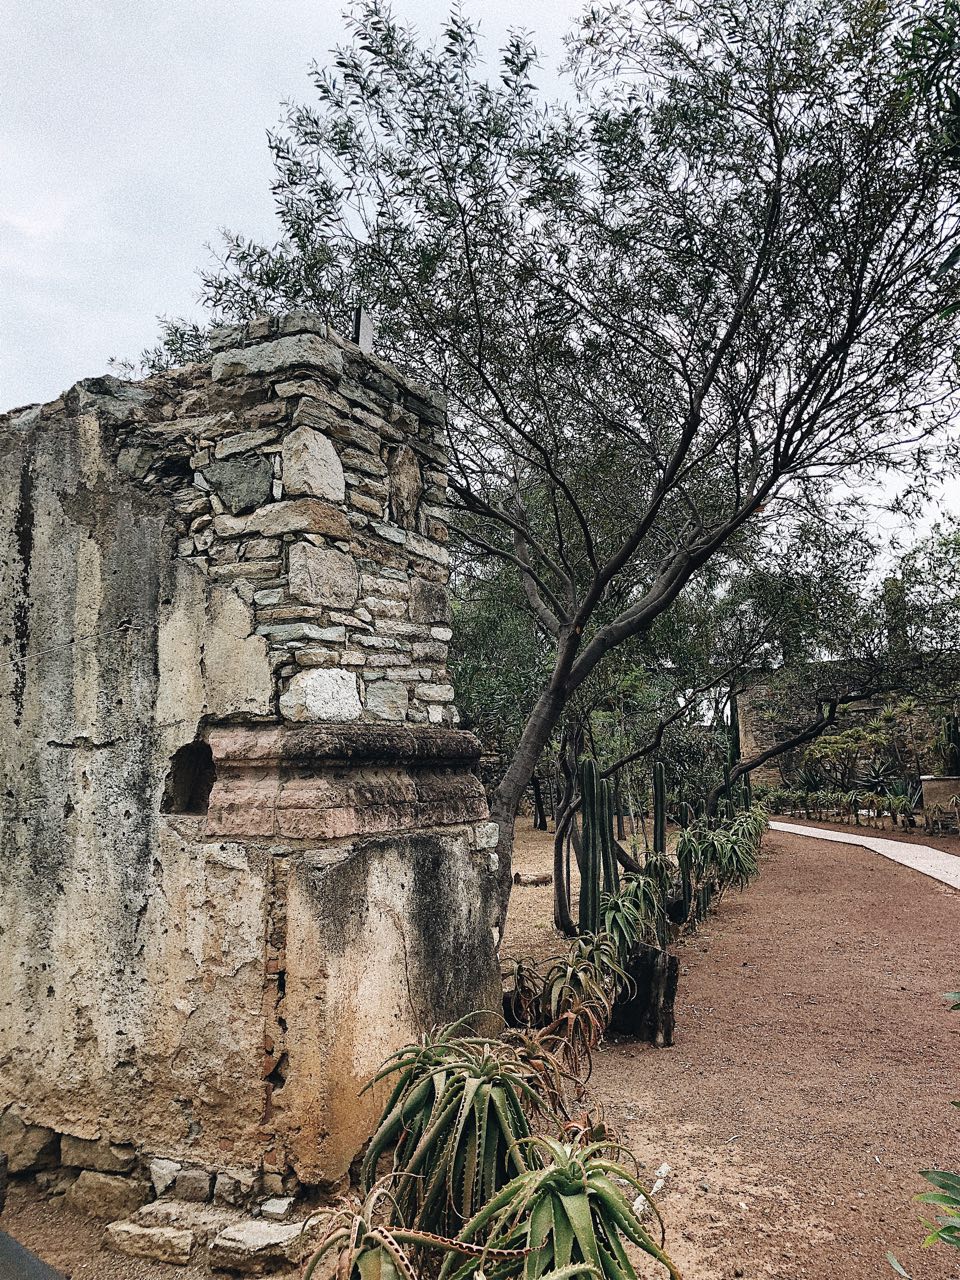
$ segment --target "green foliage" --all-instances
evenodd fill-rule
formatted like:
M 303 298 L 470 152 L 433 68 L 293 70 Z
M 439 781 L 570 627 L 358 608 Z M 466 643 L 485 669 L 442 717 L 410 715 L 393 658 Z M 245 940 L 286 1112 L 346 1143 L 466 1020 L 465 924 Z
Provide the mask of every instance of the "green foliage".
M 960 774 L 960 718 L 955 713 L 943 719 L 939 744 L 943 773 L 948 776 L 954 776 Z
M 929 1233 L 924 1242 L 925 1247 L 939 1242 L 960 1249 L 960 1174 L 936 1170 L 924 1170 L 920 1173 L 935 1189 L 917 1196 L 919 1202 L 933 1206 L 939 1211 L 937 1223 L 928 1224 Z
M 368 1191 L 375 1185 L 380 1157 L 393 1145 L 393 1200 L 399 1222 L 419 1230 L 452 1234 L 511 1177 L 528 1169 L 529 1150 L 523 1141 L 531 1135 L 526 1111 L 542 1104 L 517 1056 L 503 1044 L 461 1034 L 463 1024 L 457 1022 L 433 1038 L 403 1048 L 385 1063 L 373 1082 L 396 1077 L 394 1088 L 369 1146 L 362 1167 L 362 1182 Z
M 598 1280 L 638 1280 L 638 1272 L 627 1251 L 631 1245 L 679 1280 L 679 1272 L 663 1249 L 662 1222 L 659 1242 L 650 1234 L 623 1188 L 653 1204 L 647 1191 L 630 1171 L 607 1157 L 603 1142 L 581 1146 L 538 1137 L 534 1143 L 540 1155 L 538 1166 L 517 1177 L 475 1215 L 460 1234 L 464 1241 L 485 1241 L 492 1249 L 523 1251 L 524 1257 L 494 1258 L 482 1270 L 487 1280 L 534 1280 L 589 1275 Z M 476 1264 L 460 1263 L 450 1256 L 441 1270 L 441 1280 L 470 1280 Z
M 923 1242 L 924 1248 L 938 1243 L 960 1249 L 960 1174 L 941 1170 L 922 1170 L 921 1175 L 935 1190 L 916 1196 L 918 1202 L 933 1206 L 938 1212 L 936 1223 L 927 1223 L 928 1233 Z M 960 992 L 952 992 L 944 994 L 951 1011 L 960 1011 Z M 892 1254 L 888 1253 L 886 1257 L 898 1275 L 910 1278 Z M 954 1102 L 952 1106 L 960 1108 L 960 1102 Z
M 644 874 L 630 874 L 626 875 L 619 893 L 601 895 L 601 926 L 604 933 L 613 939 L 618 955 L 628 957 L 635 952 L 639 945 L 656 940 L 659 923 L 664 914 L 665 902 L 661 885 L 651 876 Z

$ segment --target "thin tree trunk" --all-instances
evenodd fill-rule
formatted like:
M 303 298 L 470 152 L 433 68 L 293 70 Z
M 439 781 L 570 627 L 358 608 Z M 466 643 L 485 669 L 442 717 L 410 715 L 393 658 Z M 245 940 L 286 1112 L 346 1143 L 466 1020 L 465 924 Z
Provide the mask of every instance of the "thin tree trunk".
M 534 808 L 534 829 L 543 831 L 547 831 L 547 821 L 542 789 L 539 775 L 534 773 L 531 780 Z
M 562 714 L 565 702 L 563 693 L 549 689 L 539 698 L 528 720 L 512 762 L 493 795 L 490 808 L 492 819 L 499 824 L 497 885 L 498 891 L 498 925 L 502 935 L 512 886 L 512 858 L 515 818 L 520 801 L 543 751 Z

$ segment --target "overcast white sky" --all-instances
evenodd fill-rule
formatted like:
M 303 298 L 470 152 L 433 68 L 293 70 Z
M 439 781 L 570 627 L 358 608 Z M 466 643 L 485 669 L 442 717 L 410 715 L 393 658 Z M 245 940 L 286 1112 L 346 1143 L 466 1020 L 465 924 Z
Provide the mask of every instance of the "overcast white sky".
M 156 315 L 194 314 L 197 270 L 222 225 L 268 239 L 274 234 L 265 130 L 277 124 L 284 99 L 309 99 L 308 67 L 342 37 L 342 0 L 0 0 L 0 333 L 0 410 L 55 397 L 79 378 L 106 372 L 109 357 L 135 357 L 157 337 Z M 465 9 L 480 20 L 492 56 L 511 25 L 533 30 L 549 64 L 559 61 L 562 36 L 585 4 L 574 0 L 465 0 Z M 396 13 L 415 22 L 423 34 L 434 34 L 450 0 L 395 0 Z

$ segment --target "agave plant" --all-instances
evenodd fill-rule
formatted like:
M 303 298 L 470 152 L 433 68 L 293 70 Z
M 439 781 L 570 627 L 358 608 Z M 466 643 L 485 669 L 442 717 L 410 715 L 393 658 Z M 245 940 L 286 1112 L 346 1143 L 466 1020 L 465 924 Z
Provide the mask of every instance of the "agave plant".
M 600 1280 L 637 1280 L 638 1272 L 626 1249 L 633 1246 L 655 1261 L 675 1280 L 679 1280 L 679 1271 L 664 1250 L 663 1225 L 649 1194 L 635 1176 L 607 1155 L 605 1141 L 579 1145 L 540 1137 L 530 1140 L 540 1153 L 538 1164 L 503 1187 L 465 1226 L 459 1236 L 464 1243 L 483 1242 L 490 1252 L 482 1265 L 447 1255 L 440 1273 L 440 1280 L 469 1280 L 477 1270 L 488 1280 L 537 1280 L 590 1274 Z M 650 1203 L 660 1225 L 659 1243 L 640 1219 L 623 1187 Z M 525 1256 L 496 1257 L 496 1250 Z
M 456 1023 L 434 1037 L 404 1048 L 390 1058 L 371 1083 L 398 1077 L 362 1164 L 362 1183 L 368 1191 L 375 1183 L 379 1160 L 393 1144 L 394 1201 L 399 1222 L 416 1230 L 455 1236 L 462 1223 L 514 1176 L 529 1170 L 530 1149 L 523 1144 L 530 1134 L 528 1114 L 544 1107 L 543 1098 L 528 1080 L 528 1071 L 508 1046 L 458 1034 L 464 1023 Z
M 494 1256 L 477 1245 L 458 1241 L 431 1233 L 394 1226 L 378 1221 L 377 1206 L 381 1198 L 390 1202 L 389 1192 L 379 1187 L 371 1191 L 357 1212 L 337 1214 L 318 1247 L 305 1264 L 302 1280 L 310 1280 L 330 1254 L 336 1254 L 336 1280 L 419 1280 L 420 1269 L 416 1264 L 418 1257 L 429 1251 L 455 1253 L 460 1257 Z M 521 1251 L 517 1258 L 501 1250 L 497 1262 L 518 1261 L 524 1256 Z

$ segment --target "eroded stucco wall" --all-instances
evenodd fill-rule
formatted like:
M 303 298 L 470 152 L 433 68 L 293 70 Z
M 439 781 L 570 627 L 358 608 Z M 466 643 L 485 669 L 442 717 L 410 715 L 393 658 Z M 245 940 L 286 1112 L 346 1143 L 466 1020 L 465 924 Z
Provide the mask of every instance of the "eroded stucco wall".
M 0 1103 L 14 1101 L 25 1120 L 80 1137 L 105 1137 L 210 1168 L 295 1169 L 306 1180 L 333 1180 L 344 1173 L 371 1119 L 356 1090 L 383 1055 L 431 1023 L 498 999 L 491 929 L 494 845 L 470 750 L 463 751 L 445 665 L 448 628 L 441 409 L 426 393 L 302 316 L 223 335 L 214 360 L 138 384 L 82 383 L 56 403 L 0 418 L 0 640 L 9 659 L 0 665 Z M 174 753 L 194 742 L 211 743 L 219 774 L 210 812 L 169 812 Z M 364 743 L 326 744 L 324 760 L 288 759 L 287 734 L 314 725 L 355 727 Z M 216 735 L 240 730 L 269 745 L 256 767 L 233 779 Z

